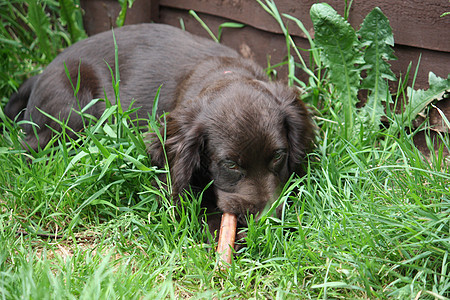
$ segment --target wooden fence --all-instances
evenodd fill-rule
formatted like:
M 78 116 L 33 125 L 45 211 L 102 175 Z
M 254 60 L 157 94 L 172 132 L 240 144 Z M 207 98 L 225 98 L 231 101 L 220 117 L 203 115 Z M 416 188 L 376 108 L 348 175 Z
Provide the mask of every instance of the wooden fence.
M 181 18 L 187 30 L 202 36 L 208 36 L 200 24 L 188 14 L 189 9 L 194 9 L 214 32 L 222 22 L 232 21 L 248 25 L 241 29 L 224 29 L 223 43 L 241 51 L 244 55 L 252 57 L 265 67 L 269 58 L 273 64 L 282 61 L 286 55 L 285 42 L 278 25 L 271 16 L 267 14 L 255 0 L 136 0 L 132 8 L 128 10 L 126 24 L 154 21 L 179 26 Z M 450 16 L 440 17 L 443 13 L 450 10 L 450 3 L 446 0 L 411 0 L 407 1 L 385 0 L 360 1 L 354 0 L 348 18 L 354 28 L 358 28 L 365 16 L 376 6 L 380 7 L 389 20 L 394 33 L 395 43 L 395 54 L 399 59 L 391 62 L 393 71 L 398 74 L 404 73 L 411 61 L 415 67 L 421 54 L 421 61 L 416 86 L 418 88 L 426 88 L 428 84 L 428 73 L 432 71 L 439 76 L 447 78 L 450 68 Z M 116 0 L 80 0 L 85 13 L 85 29 L 91 34 L 107 30 L 113 25 L 120 8 Z M 301 20 L 309 31 L 313 33 L 309 12 L 311 5 L 318 1 L 312 0 L 275 0 L 280 12 L 289 14 Z M 302 32 L 291 22 L 289 27 L 292 34 L 297 37 L 296 41 L 300 47 L 308 48 L 308 44 Z M 342 15 L 344 12 L 344 0 L 326 0 Z M 299 74 L 304 80 L 307 75 Z

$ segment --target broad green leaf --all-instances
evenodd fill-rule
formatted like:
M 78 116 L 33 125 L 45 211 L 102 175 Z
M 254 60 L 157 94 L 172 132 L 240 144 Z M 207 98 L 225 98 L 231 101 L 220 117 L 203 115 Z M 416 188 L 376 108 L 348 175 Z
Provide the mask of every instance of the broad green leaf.
M 322 60 L 325 66 L 329 71 L 329 79 L 343 104 L 344 121 L 343 128 L 345 138 L 349 137 L 353 131 L 355 103 L 357 103 L 357 95 L 361 77 L 360 75 L 361 71 L 356 65 L 364 63 L 362 55 L 358 50 L 360 46 L 356 33 L 349 23 L 334 10 L 329 4 L 322 3 L 312 5 L 310 13 L 315 32 L 315 42 L 316 46 L 322 49 Z
M 383 101 L 390 103 L 391 101 L 387 80 L 395 81 L 396 77 L 391 70 L 388 61 L 397 59 L 393 54 L 394 39 L 389 21 L 378 7 L 370 12 L 365 18 L 359 31 L 361 44 L 366 47 L 364 53 L 365 67 L 367 75 L 360 88 L 369 90 L 368 101 L 362 111 L 363 115 L 367 116 L 371 125 L 378 126 L 380 123 L 381 117 L 384 113 Z
M 397 122 L 405 122 L 409 123 L 433 101 L 440 98 L 444 92 L 450 90 L 450 73 L 447 78 L 441 78 L 437 76 L 431 71 L 429 74 L 429 89 L 427 90 L 419 89 L 421 90 L 413 90 L 411 87 L 407 87 L 408 103 L 403 113 L 397 114 Z M 406 124 L 400 124 L 396 123 L 396 127 L 401 128 Z

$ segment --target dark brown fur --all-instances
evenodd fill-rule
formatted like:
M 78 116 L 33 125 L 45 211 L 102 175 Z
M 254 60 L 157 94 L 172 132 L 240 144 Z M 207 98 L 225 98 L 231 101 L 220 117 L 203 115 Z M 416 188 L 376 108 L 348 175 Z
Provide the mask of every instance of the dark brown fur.
M 306 108 L 294 90 L 279 83 L 270 82 L 261 68 L 252 61 L 240 57 L 234 50 L 208 40 L 197 37 L 170 26 L 158 24 L 142 24 L 120 28 L 115 31 L 119 51 L 120 89 L 122 105 L 127 108 L 134 99 L 142 117 L 151 111 L 154 97 L 158 87 L 162 84 L 158 113 L 169 112 L 161 132 L 167 134 L 164 146 L 154 135 L 148 151 L 155 165 L 163 167 L 165 163 L 163 148 L 166 150 L 175 197 L 191 186 L 201 189 L 213 180 L 213 184 L 205 195 L 203 204 L 210 212 L 219 211 L 235 213 L 240 223 L 244 225 L 247 214 L 257 214 L 278 197 L 281 188 L 293 172 L 301 173 L 301 164 L 313 140 L 313 128 Z M 105 61 L 113 68 L 114 64 L 114 50 L 112 34 L 108 31 L 75 44 L 67 49 L 50 64 L 41 75 L 29 79 L 10 100 L 4 112 L 12 119 L 21 111 L 26 109 L 18 118 L 30 119 L 38 125 L 39 142 L 33 135 L 31 126 L 25 126 L 27 144 L 32 148 L 42 147 L 51 139 L 52 132 L 45 124 L 57 129 L 57 124 L 37 111 L 37 107 L 61 119 L 67 119 L 73 107 L 79 108 L 64 70 L 64 61 L 75 84 L 80 69 L 81 87 L 78 97 L 81 108 L 93 98 L 103 98 L 105 94 L 111 102 L 114 98 L 110 74 Z M 78 115 L 71 113 L 68 125 L 75 130 L 82 130 L 82 121 Z M 98 117 L 104 110 L 104 104 L 98 103 L 87 112 Z M 218 229 L 218 217 L 211 217 L 209 223 L 212 230 Z

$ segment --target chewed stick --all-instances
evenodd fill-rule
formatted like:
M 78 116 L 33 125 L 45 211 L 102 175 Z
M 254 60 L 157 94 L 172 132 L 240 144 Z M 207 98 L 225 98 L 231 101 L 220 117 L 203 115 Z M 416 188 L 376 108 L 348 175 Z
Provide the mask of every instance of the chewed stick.
M 229 213 L 223 213 L 221 221 L 217 251 L 224 262 L 231 264 L 232 250 L 234 247 L 235 239 L 236 235 L 237 219 L 236 215 Z

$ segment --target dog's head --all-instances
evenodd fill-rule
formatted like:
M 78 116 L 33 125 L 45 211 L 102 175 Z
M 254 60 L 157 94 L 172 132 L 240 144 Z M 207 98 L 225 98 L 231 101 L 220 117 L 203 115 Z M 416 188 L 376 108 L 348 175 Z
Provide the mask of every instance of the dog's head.
M 296 92 L 278 83 L 270 83 L 249 79 L 242 81 L 227 82 L 221 85 L 205 89 L 197 99 L 184 103 L 167 116 L 166 125 L 161 132 L 166 131 L 166 140 L 164 146 L 169 164 L 174 194 L 179 194 L 191 184 L 206 184 L 213 180 L 212 186 L 215 196 L 216 206 L 222 211 L 236 214 L 240 223 L 245 224 L 245 219 L 248 214 L 257 214 L 278 197 L 280 190 L 293 172 L 301 173 L 302 161 L 311 145 L 313 137 L 313 128 L 305 105 L 299 100 Z M 157 142 L 150 145 L 150 156 L 157 165 L 164 165 L 163 145 Z

